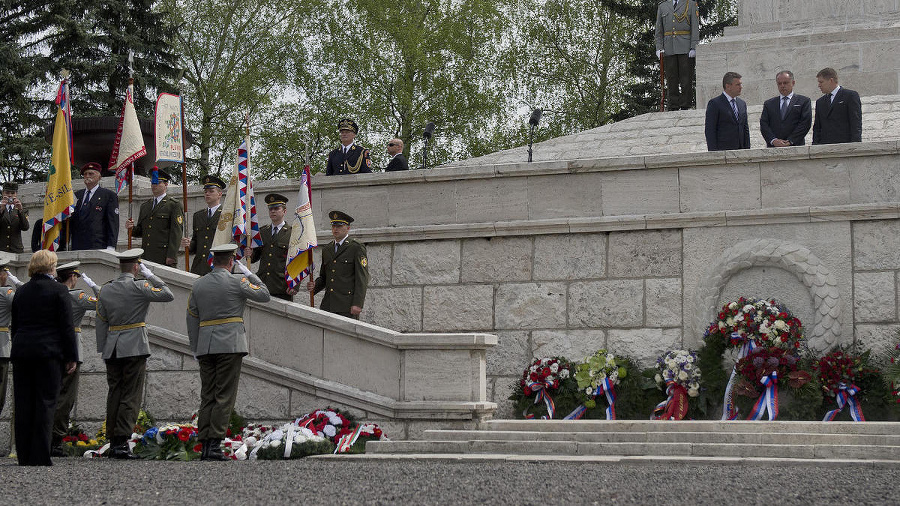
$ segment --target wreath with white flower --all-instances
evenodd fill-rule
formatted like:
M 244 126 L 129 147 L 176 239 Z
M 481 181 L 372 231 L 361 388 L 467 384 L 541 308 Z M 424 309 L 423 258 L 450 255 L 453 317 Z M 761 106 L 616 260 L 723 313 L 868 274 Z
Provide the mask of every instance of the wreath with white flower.
M 666 420 L 683 420 L 688 411 L 688 397 L 698 397 L 700 390 L 701 371 L 697 364 L 698 360 L 696 352 L 685 350 L 671 350 L 657 358 L 657 372 L 654 378 L 658 387 L 666 392 L 667 396 L 666 400 L 657 405 L 652 418 Z
M 577 366 L 575 376 L 580 391 L 582 395 L 584 407 L 589 410 L 597 406 L 596 399 L 605 396 L 607 403 L 606 418 L 612 420 L 616 419 L 615 410 L 615 401 L 616 397 L 615 388 L 627 374 L 627 365 L 631 362 L 623 357 L 618 357 L 604 349 L 600 349 Z M 572 418 L 581 418 L 577 414 L 573 414 Z
M 577 384 L 574 378 L 575 364 L 565 358 L 557 357 L 537 358 L 524 369 L 521 377 L 517 382 L 509 399 L 516 401 L 516 412 L 521 414 L 526 419 L 538 418 L 543 419 L 548 419 L 558 418 L 557 413 L 566 414 L 576 407 L 579 403 L 577 392 Z

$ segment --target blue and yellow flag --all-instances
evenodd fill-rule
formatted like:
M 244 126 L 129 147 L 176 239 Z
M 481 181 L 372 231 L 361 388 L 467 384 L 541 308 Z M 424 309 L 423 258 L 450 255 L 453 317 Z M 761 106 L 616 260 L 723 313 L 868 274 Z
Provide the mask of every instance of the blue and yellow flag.
M 318 245 L 311 204 L 311 176 L 309 164 L 303 170 L 298 197 L 298 204 L 295 210 L 294 219 L 292 223 L 291 234 L 288 252 L 285 276 L 288 287 L 299 291 L 301 280 L 313 273 L 314 267 L 312 256 L 312 250 Z
M 75 199 L 72 187 L 71 170 L 73 155 L 72 149 L 71 118 L 67 81 L 63 80 L 59 88 L 56 100 L 58 111 L 55 123 L 52 146 L 51 166 L 49 170 L 43 210 L 42 249 L 53 251 L 58 250 L 63 221 L 69 218 L 74 209 Z

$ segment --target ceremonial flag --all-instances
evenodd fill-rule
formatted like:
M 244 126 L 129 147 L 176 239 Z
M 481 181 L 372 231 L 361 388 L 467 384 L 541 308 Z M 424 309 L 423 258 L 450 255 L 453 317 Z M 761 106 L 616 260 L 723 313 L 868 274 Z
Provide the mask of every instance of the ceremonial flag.
M 212 246 L 231 243 L 237 244 L 239 247 L 236 253 L 236 260 L 243 259 L 243 248 L 248 246 L 251 248 L 262 247 L 262 242 L 256 210 L 249 160 L 249 139 L 245 138 L 238 150 L 237 162 L 232 176 L 229 183 Z M 208 258 L 209 265 L 212 266 L 212 252 Z
M 317 239 L 311 205 L 311 197 L 310 168 L 308 164 L 303 170 L 298 197 L 298 204 L 295 210 L 294 219 L 292 223 L 291 235 L 288 252 L 286 270 L 285 274 L 288 287 L 299 290 L 300 281 L 314 271 L 311 252 L 317 245 Z
M 43 213 L 42 242 L 42 249 L 56 251 L 59 246 L 62 222 L 68 218 L 74 210 L 75 200 L 71 178 L 71 168 L 73 161 L 72 145 L 71 116 L 67 81 L 63 80 L 59 88 L 56 100 L 58 107 L 53 136 L 51 161 L 46 188 Z
M 181 113 L 181 97 L 161 92 L 156 103 L 155 116 L 155 130 L 156 160 L 181 163 L 184 161 L 183 150 L 183 129 Z
M 146 155 L 146 151 L 139 123 L 133 103 L 133 84 L 128 84 L 125 99 L 113 149 L 108 167 L 116 173 L 116 193 L 120 192 L 128 180 L 128 170 L 134 161 Z

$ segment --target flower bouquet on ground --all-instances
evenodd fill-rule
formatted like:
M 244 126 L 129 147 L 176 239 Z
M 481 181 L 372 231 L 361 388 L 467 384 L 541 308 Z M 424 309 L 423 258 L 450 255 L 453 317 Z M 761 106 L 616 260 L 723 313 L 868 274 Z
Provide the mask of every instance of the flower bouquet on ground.
M 816 388 L 810 383 L 812 376 L 809 372 L 801 368 L 801 362 L 797 355 L 783 348 L 766 348 L 760 347 L 753 350 L 737 362 L 735 369 L 738 378 L 734 388 L 736 412 L 748 412 L 747 420 L 760 420 L 768 412 L 768 420 L 775 420 L 783 413 L 782 419 L 810 419 L 814 414 L 815 407 L 821 402 Z
M 885 378 L 878 369 L 870 366 L 870 350 L 859 353 L 852 346 L 847 349 L 837 348 L 813 362 L 813 368 L 823 393 L 823 404 L 819 414 L 824 413 L 823 421 L 832 421 L 840 417 L 856 421 L 896 419 L 896 413 L 892 401 L 892 393 Z M 840 415 L 846 411 L 850 415 Z
M 516 412 L 521 413 L 524 418 L 529 419 L 537 418 L 544 419 L 558 418 L 567 414 L 577 407 L 581 402 L 578 392 L 577 383 L 574 378 L 575 364 L 564 358 L 554 357 L 536 359 L 524 370 L 521 378 L 517 382 L 512 395 L 508 398 L 516 402 Z
M 697 364 L 698 360 L 695 352 L 684 350 L 673 350 L 664 354 L 657 359 L 657 373 L 654 378 L 658 387 L 666 392 L 667 399 L 657 405 L 650 419 L 665 420 L 682 420 L 687 415 L 689 408 L 688 397 L 698 397 L 700 390 L 701 371 Z
M 627 375 L 627 367 L 631 364 L 630 360 L 624 357 L 618 357 L 604 349 L 600 349 L 581 363 L 576 366 L 575 378 L 583 401 L 581 408 L 567 416 L 566 419 L 578 419 L 583 417 L 587 411 L 597 408 L 597 399 L 605 399 L 606 403 L 605 416 L 607 420 L 616 420 L 616 387 Z
M 96 451 L 106 443 L 106 439 L 91 438 L 85 433 L 84 433 L 79 425 L 71 420 L 66 435 L 62 439 L 62 448 L 67 456 L 80 457 L 89 451 Z
M 192 424 L 168 424 L 160 427 L 152 427 L 146 430 L 137 440 L 133 450 L 135 454 L 144 459 L 161 460 L 190 461 L 199 459 L 201 454 L 202 446 L 198 439 L 197 427 Z

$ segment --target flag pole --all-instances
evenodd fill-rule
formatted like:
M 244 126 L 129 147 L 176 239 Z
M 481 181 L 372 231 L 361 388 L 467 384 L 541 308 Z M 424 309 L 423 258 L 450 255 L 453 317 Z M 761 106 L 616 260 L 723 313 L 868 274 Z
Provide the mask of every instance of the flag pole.
M 182 138 L 181 142 L 182 154 L 182 174 L 183 196 L 183 211 L 185 218 L 185 227 L 183 227 L 183 238 L 187 237 L 187 219 L 188 214 L 187 191 L 187 182 L 186 161 L 184 145 L 184 131 L 185 127 L 184 120 L 184 114 L 183 97 L 179 95 L 180 110 L 181 118 L 181 132 Z M 189 257 L 189 246 L 184 248 L 185 271 L 190 272 Z
M 245 208 L 244 212 L 245 218 L 249 215 L 246 208 L 250 203 L 249 195 L 250 195 L 249 189 L 252 184 L 252 173 L 250 165 L 250 148 L 249 139 L 250 131 L 249 124 L 250 114 L 248 111 L 245 115 L 245 138 L 247 141 L 247 183 L 248 189 L 247 194 L 247 198 L 244 203 Z M 248 248 L 252 250 L 250 247 L 251 241 L 250 231 L 249 231 L 245 221 L 244 229 L 245 239 Z M 248 269 L 251 267 L 251 260 L 252 254 L 250 255 L 245 255 Z
M 128 170 L 128 186 L 129 190 L 128 201 L 128 219 L 133 221 L 133 183 L 134 165 L 132 161 Z M 127 248 L 132 250 L 132 233 L 133 229 L 128 229 L 128 239 Z

